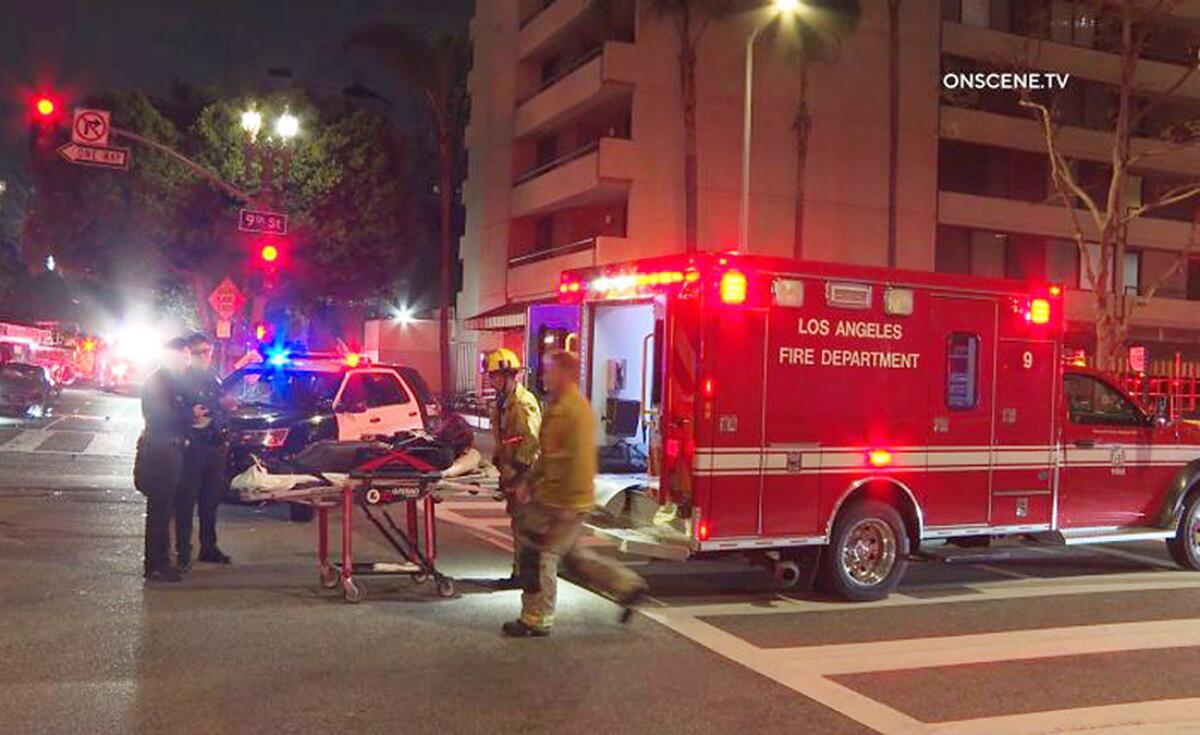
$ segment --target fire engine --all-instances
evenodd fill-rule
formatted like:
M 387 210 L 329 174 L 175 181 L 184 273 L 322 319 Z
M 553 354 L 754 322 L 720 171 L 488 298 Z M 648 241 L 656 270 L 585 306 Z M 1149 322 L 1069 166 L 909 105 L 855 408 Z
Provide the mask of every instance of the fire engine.
M 978 544 L 1013 535 L 1061 545 L 1164 539 L 1178 564 L 1200 570 L 1200 430 L 1141 407 L 1104 374 L 1063 363 L 1063 295 L 1060 287 L 961 276 L 814 263 L 732 253 L 647 260 L 562 273 L 558 301 L 575 307 L 584 387 L 599 418 L 598 445 L 618 444 L 647 458 L 648 472 L 600 474 L 596 487 L 611 516 L 592 530 L 618 540 L 626 550 L 674 558 L 741 553 L 769 566 L 783 583 L 793 583 L 809 568 L 823 587 L 850 600 L 880 599 L 899 583 L 911 555 L 934 543 Z

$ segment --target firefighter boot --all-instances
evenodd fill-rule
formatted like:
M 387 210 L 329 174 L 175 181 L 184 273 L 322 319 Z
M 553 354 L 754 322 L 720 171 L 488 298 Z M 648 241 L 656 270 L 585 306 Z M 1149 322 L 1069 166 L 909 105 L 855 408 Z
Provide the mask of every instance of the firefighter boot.
M 520 619 L 506 622 L 502 625 L 502 631 L 506 636 L 513 637 L 544 637 L 549 636 L 551 632 L 550 628 L 535 627 L 528 625 Z

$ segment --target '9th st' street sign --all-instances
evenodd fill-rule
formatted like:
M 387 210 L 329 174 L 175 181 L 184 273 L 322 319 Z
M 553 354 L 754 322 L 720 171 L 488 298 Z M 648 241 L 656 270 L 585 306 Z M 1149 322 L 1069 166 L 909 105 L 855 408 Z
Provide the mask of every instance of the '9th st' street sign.
M 242 209 L 239 213 L 239 219 L 238 230 L 246 232 L 279 235 L 287 235 L 288 215 L 269 211 Z

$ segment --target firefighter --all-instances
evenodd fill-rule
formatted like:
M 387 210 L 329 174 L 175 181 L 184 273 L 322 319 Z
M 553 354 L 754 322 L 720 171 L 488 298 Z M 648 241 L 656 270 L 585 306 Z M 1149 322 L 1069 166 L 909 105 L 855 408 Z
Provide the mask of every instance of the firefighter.
M 185 381 L 191 417 L 188 448 L 184 456 L 183 471 L 176 500 L 176 550 L 179 570 L 189 570 L 192 562 L 192 518 L 198 509 L 200 546 L 198 561 L 227 565 L 233 560 L 218 548 L 216 527 L 218 508 L 226 489 L 227 478 L 228 438 L 220 382 L 212 368 L 213 344 L 204 334 L 196 333 L 188 338 L 189 361 Z
M 519 358 L 511 349 L 498 348 L 487 355 L 485 368 L 489 384 L 496 392 L 496 400 L 490 416 L 495 445 L 493 462 L 501 473 L 501 490 L 505 493 L 507 513 L 510 517 L 513 532 L 514 554 L 511 576 L 496 583 L 498 587 L 504 589 L 515 589 L 520 586 L 519 567 L 520 554 L 516 516 L 516 502 L 512 494 L 538 456 L 538 435 L 541 424 L 541 409 L 536 397 L 516 379 L 521 368 Z
M 186 365 L 186 339 L 179 338 L 167 343 L 162 367 L 146 379 L 142 392 L 143 432 L 138 441 L 134 465 L 134 485 L 146 498 L 144 561 L 144 576 L 147 581 L 178 582 L 181 578 L 178 570 L 170 564 L 170 528 L 175 498 L 180 479 L 191 419 L 191 407 L 186 401 L 183 382 Z
M 549 401 L 540 434 L 541 455 L 516 491 L 519 502 L 518 525 L 521 538 L 522 611 L 519 619 L 504 623 L 502 630 L 507 636 L 520 637 L 549 635 L 553 622 L 559 561 L 565 564 L 589 586 L 606 593 L 622 606 L 621 623 L 628 622 L 635 606 L 645 594 L 646 584 L 635 572 L 578 544 L 586 514 L 595 506 L 594 478 L 597 470 L 596 423 L 592 410 L 578 385 L 580 364 L 576 355 L 559 350 L 550 354 L 545 377 Z

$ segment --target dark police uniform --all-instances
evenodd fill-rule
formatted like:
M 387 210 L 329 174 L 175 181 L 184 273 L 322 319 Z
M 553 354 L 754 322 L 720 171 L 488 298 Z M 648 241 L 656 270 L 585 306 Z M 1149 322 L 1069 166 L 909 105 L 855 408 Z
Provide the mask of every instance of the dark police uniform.
M 189 414 L 193 405 L 206 406 L 211 422 L 203 428 L 189 428 L 189 444 L 184 455 L 182 475 L 175 506 L 177 554 L 182 567 L 191 560 L 192 519 L 198 505 L 200 548 L 201 561 L 220 561 L 223 557 L 217 546 L 216 520 L 218 507 L 225 492 L 227 477 L 228 439 L 227 424 L 220 402 L 222 393 L 219 380 L 213 372 L 188 369 L 185 380 Z
M 175 498 L 181 474 L 191 417 L 191 411 L 178 377 L 160 369 L 146 380 L 142 393 L 142 409 L 145 427 L 138 443 L 134 469 L 135 486 L 147 499 L 145 531 L 144 570 L 146 574 L 171 571 L 169 534 Z

